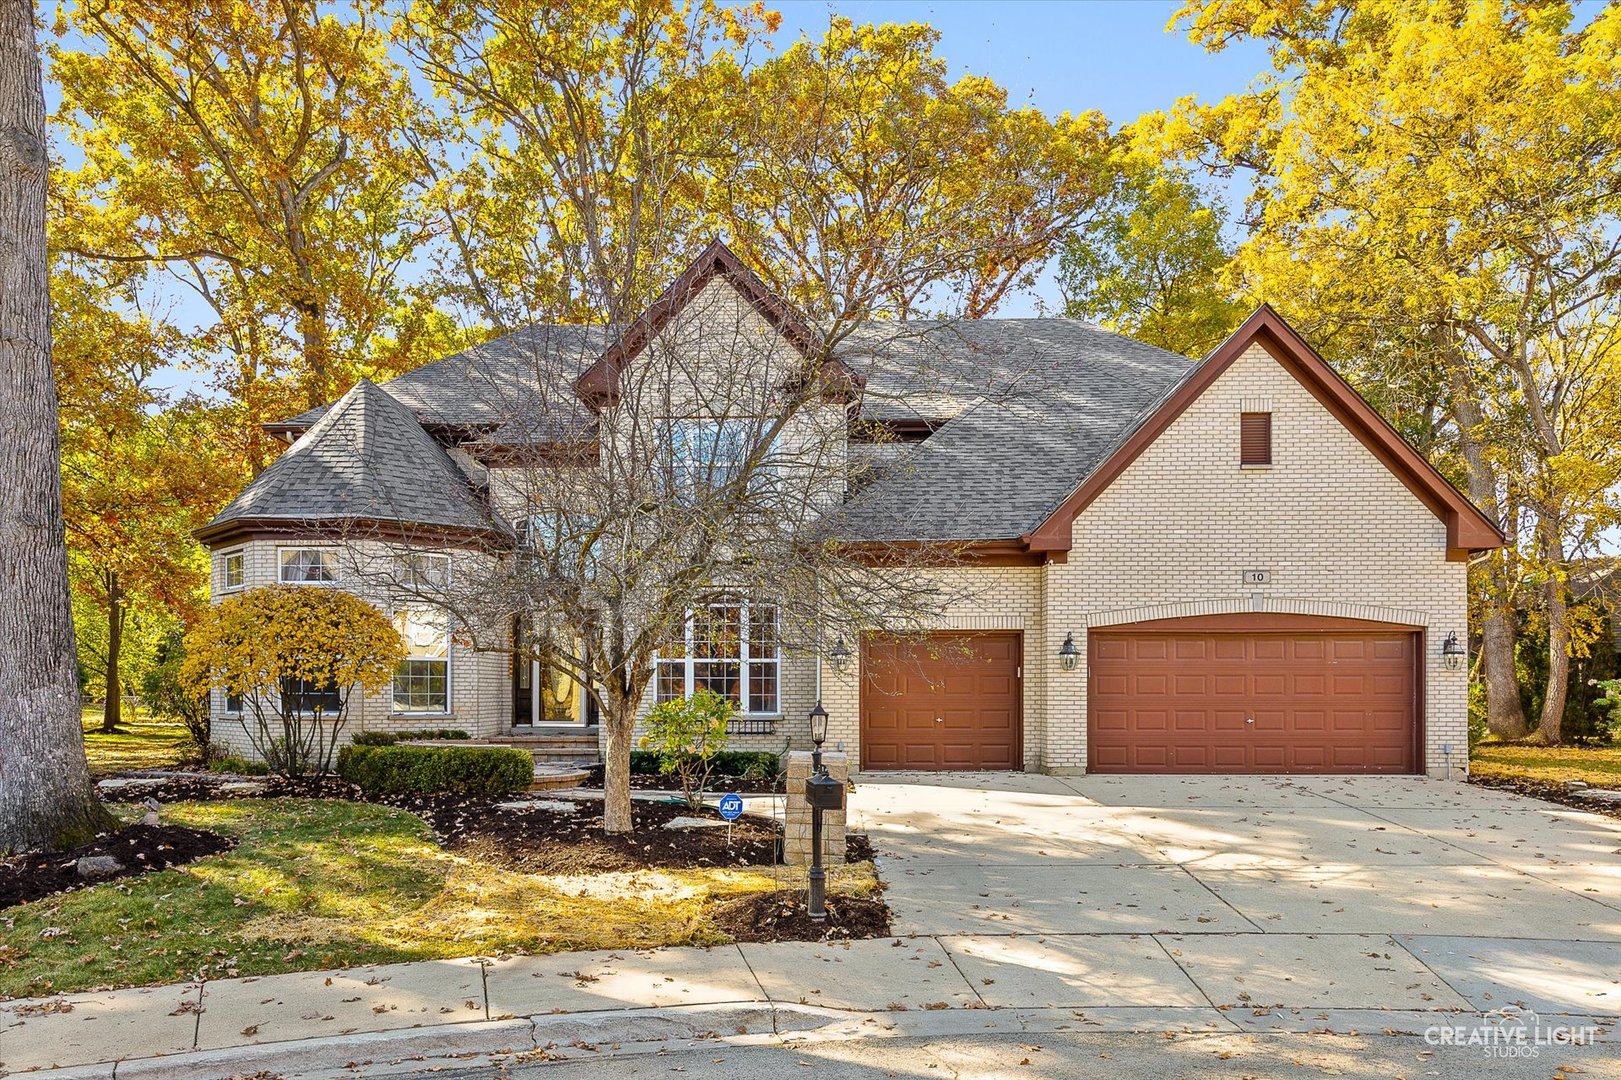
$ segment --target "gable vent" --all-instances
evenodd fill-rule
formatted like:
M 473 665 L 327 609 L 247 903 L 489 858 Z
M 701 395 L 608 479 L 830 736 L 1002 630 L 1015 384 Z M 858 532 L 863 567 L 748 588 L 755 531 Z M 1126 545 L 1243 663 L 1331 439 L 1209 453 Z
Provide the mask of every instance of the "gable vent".
M 1245 412 L 1240 415 L 1240 462 L 1242 466 L 1272 465 L 1271 412 Z

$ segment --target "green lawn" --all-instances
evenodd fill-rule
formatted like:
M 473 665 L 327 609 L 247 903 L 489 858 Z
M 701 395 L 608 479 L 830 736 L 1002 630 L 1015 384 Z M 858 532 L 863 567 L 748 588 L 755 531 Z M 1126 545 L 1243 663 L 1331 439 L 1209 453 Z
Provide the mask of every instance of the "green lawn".
M 1544 747 L 1509 744 L 1482 743 L 1475 748 L 1471 756 L 1471 771 L 1474 776 L 1493 778 L 1517 778 L 1554 782 L 1581 780 L 1596 786 L 1621 787 L 1621 747 L 1604 748 Z
M 653 871 L 562 877 L 518 873 L 444 851 L 419 817 L 392 808 L 333 800 L 242 800 L 171 805 L 163 810 L 166 821 L 228 832 L 241 840 L 236 850 L 172 870 L 100 885 L 0 911 L 0 997 L 182 981 L 202 975 L 219 978 L 384 962 L 498 953 L 719 943 L 728 940 L 709 920 L 714 901 L 802 882 L 804 872 L 779 868 Z M 830 884 L 846 892 L 867 892 L 878 887 L 871 863 L 832 867 Z
M 101 734 L 101 706 L 88 706 L 82 712 L 86 751 L 92 774 L 101 776 L 129 769 L 157 768 L 181 764 L 196 758 L 196 750 L 182 725 L 135 717 L 127 714 L 117 734 Z

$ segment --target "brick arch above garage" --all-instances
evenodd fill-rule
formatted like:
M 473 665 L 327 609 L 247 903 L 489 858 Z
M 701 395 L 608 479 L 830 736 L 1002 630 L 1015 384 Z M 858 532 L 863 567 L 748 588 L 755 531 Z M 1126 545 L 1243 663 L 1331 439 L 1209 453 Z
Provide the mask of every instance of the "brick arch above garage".
M 1228 597 L 1132 607 L 1084 614 L 1078 620 L 1081 627 L 1101 628 L 1126 624 L 1209 616 L 1248 614 L 1295 615 L 1354 620 L 1411 627 L 1423 627 L 1432 623 L 1434 616 L 1421 611 L 1385 606 L 1333 600 L 1279 597 L 1264 597 L 1258 607 L 1252 598 Z

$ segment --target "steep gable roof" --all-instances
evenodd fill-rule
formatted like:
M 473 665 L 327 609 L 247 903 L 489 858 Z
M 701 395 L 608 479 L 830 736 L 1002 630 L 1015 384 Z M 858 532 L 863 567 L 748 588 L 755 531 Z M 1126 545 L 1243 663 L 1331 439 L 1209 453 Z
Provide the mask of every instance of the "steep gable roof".
M 1036 527 L 1019 537 L 1032 552 L 1068 552 L 1075 518 L 1193 402 L 1252 345 L 1260 345 L 1446 525 L 1448 559 L 1465 560 L 1471 552 L 1501 547 L 1505 539 L 1500 529 L 1411 445 L 1268 305 L 1263 305 L 1202 361 L 1150 411 L 1124 433 L 1107 457 L 1086 473 L 1071 493 Z
M 213 541 L 256 527 L 316 526 L 360 522 L 478 534 L 502 534 L 467 477 L 403 404 L 372 382 L 363 378 L 196 535 L 202 541 Z
M 672 319 L 678 316 L 709 282 L 722 277 L 810 363 L 818 362 L 820 338 L 790 306 L 775 294 L 718 238 L 705 247 L 691 265 L 605 350 L 599 359 L 576 379 L 575 388 L 584 400 L 595 403 L 611 400 L 617 392 L 622 371 Z M 860 380 L 836 361 L 828 361 L 848 385 L 859 386 Z

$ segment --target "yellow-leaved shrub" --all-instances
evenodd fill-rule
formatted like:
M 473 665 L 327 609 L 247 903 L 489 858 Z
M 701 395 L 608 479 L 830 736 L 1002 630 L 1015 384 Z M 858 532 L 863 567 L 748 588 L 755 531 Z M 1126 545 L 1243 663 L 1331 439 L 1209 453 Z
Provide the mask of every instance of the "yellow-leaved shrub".
M 273 770 L 291 776 L 327 772 L 355 690 L 377 692 L 389 685 L 405 649 L 400 635 L 387 616 L 359 597 L 333 589 L 288 585 L 274 585 L 245 591 L 207 609 L 187 635 L 181 678 L 188 688 L 200 695 L 217 688 L 242 700 L 241 721 L 251 743 Z M 306 689 L 305 694 L 283 692 L 292 686 Z

